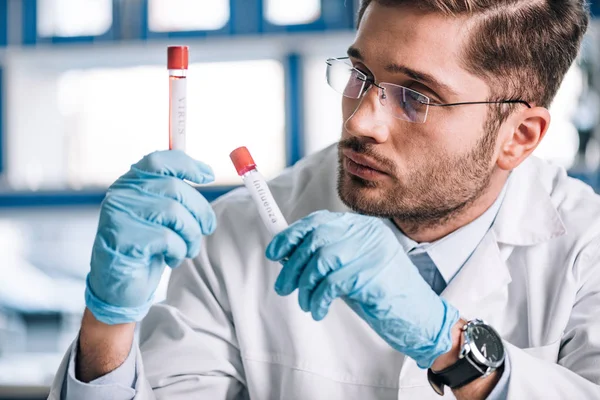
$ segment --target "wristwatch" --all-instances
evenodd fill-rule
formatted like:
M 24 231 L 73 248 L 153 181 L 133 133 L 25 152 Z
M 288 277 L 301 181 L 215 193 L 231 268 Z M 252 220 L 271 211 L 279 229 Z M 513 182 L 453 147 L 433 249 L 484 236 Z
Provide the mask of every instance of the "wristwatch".
M 468 322 L 462 329 L 463 337 L 463 342 L 458 362 L 443 370 L 435 372 L 430 369 L 428 371 L 428 380 L 433 389 L 440 395 L 444 395 L 444 385 L 454 389 L 459 388 L 473 381 L 478 378 L 486 377 L 498 369 L 502 367 L 505 359 L 505 350 L 500 335 L 490 326 L 480 319 L 476 319 Z

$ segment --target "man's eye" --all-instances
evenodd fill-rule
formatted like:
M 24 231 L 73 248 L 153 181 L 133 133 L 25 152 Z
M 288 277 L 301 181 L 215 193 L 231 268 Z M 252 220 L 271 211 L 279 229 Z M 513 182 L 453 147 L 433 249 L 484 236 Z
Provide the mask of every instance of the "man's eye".
M 415 84 L 407 86 L 408 88 L 422 94 L 422 95 L 426 96 L 432 100 L 432 101 L 437 103 L 441 102 L 439 96 L 431 89 L 421 84 Z
M 368 70 L 363 64 L 357 63 L 352 65 L 354 66 L 353 67 L 368 77 L 372 76 L 371 75 Z

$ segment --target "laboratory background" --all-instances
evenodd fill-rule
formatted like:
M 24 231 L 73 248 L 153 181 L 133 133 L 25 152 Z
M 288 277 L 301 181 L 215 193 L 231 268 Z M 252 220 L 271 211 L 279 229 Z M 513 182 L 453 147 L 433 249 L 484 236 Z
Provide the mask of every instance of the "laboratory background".
M 358 0 L 0 0 L 0 399 L 44 399 L 63 354 L 76 335 L 84 306 L 83 291 L 101 202 L 109 184 L 147 153 L 168 148 L 169 83 L 166 65 L 168 45 L 189 45 L 187 148 L 188 154 L 213 166 L 217 181 L 200 189 L 210 201 L 241 184 L 228 156 L 238 146 L 248 146 L 264 175 L 272 177 L 301 158 L 337 141 L 341 126 L 341 99 L 325 82 L 326 58 L 343 57 L 353 38 Z M 584 41 L 582 53 L 569 72 L 551 108 L 553 124 L 535 155 L 564 166 L 573 175 L 600 191 L 600 38 L 596 19 Z M 165 298 L 168 268 L 157 294 L 156 302 Z M 600 18 L 600 3 L 592 2 L 592 13 Z

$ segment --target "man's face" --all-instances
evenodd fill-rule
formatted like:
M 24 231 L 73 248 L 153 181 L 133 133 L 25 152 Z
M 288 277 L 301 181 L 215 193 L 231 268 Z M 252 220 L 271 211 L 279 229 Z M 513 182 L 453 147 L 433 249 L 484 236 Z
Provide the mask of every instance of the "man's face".
M 380 104 L 377 87 L 371 87 L 361 99 L 342 98 L 344 123 L 339 148 L 340 172 L 338 186 L 339 197 L 352 209 L 367 214 L 385 217 L 395 217 L 407 222 L 420 223 L 436 223 L 468 205 L 486 190 L 494 169 L 495 147 L 498 127 L 488 121 L 488 105 L 470 105 L 454 107 L 429 107 L 426 123 L 413 123 L 395 118 Z M 488 85 L 461 67 L 460 49 L 465 40 L 464 21 L 420 12 L 404 7 L 384 7 L 374 2 L 368 7 L 349 53 L 353 66 L 374 78 L 376 83 L 386 82 L 407 87 L 428 96 L 432 103 L 449 103 L 487 100 L 490 94 Z M 417 81 L 417 74 L 432 77 L 436 82 Z

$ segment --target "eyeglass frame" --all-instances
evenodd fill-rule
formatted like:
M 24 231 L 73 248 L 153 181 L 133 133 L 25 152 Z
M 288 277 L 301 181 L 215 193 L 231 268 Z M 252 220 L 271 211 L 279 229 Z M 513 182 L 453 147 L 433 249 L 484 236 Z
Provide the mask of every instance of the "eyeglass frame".
M 429 101 L 427 104 L 419 100 L 416 100 L 424 105 L 438 107 L 450 107 L 466 105 L 489 104 L 522 104 L 531 109 L 532 107 L 529 102 L 519 99 L 510 100 L 488 101 L 468 102 L 446 103 L 432 103 L 430 97 L 419 92 L 401 85 L 393 84 L 395 83 L 384 82 L 376 83 L 373 77 L 368 76 L 367 74 L 350 64 L 344 63 L 365 77 L 364 81 L 367 85 L 363 90 L 359 97 L 352 97 L 341 94 L 345 97 L 353 99 L 359 99 L 366 93 L 371 86 L 374 86 L 381 90 L 385 90 L 386 89 L 380 86 L 382 83 L 402 88 L 416 93 Z M 331 67 L 330 61 L 336 61 L 349 60 L 351 57 L 342 57 L 340 58 L 330 58 L 326 60 L 327 65 Z

